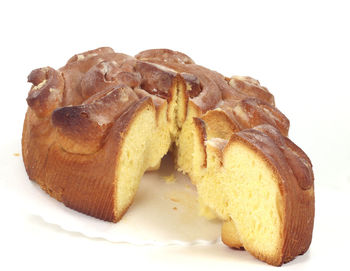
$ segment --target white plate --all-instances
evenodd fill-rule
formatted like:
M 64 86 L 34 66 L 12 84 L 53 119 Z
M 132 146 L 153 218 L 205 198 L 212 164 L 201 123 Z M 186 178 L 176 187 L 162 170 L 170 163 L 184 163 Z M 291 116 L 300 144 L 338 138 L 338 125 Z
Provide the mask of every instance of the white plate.
M 48 223 L 55 224 L 66 230 L 73 232 L 78 232 L 88 237 L 101 238 L 114 242 L 123 242 L 135 244 L 171 245 L 175 244 L 186 245 L 216 243 L 220 235 L 221 223 L 217 220 L 208 220 L 198 215 L 199 208 L 195 188 L 186 176 L 176 172 L 174 175 L 176 182 L 166 182 L 164 177 L 173 173 L 172 164 L 169 157 L 166 157 L 159 171 L 146 173 L 142 179 L 134 202 L 121 220 L 117 223 L 106 222 L 80 213 L 68 208 L 45 193 L 37 184 L 26 179 L 22 179 L 21 197 L 25 200 L 31 214 L 39 216 Z

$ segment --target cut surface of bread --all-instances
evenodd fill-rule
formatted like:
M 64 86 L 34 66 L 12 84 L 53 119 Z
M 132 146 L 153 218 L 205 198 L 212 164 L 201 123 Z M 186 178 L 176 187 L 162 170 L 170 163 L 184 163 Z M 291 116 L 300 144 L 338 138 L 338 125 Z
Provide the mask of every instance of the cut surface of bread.
M 149 105 L 139 114 L 135 116 L 131 122 L 129 129 L 123 135 L 125 139 L 124 140 L 121 147 L 121 152 L 119 158 L 116 162 L 115 186 L 116 190 L 115 194 L 116 198 L 115 203 L 115 207 L 116 217 L 118 218 L 131 203 L 135 195 L 141 178 L 147 168 L 157 163 L 155 155 L 151 155 L 152 149 L 151 149 L 156 129 L 155 109 Z M 162 149 L 167 153 L 168 146 Z M 158 155 L 158 159 L 159 161 L 163 155 Z M 140 137 L 140 133 L 145 136 Z
M 221 218 L 225 221 L 232 221 L 231 224 L 235 229 L 240 242 L 237 247 L 243 247 L 252 253 L 264 255 L 266 260 L 274 258 L 277 254 L 281 254 L 282 242 L 283 216 L 280 209 L 283 204 L 281 193 L 279 189 L 279 177 L 265 159 L 258 153 L 248 145 L 243 143 L 230 141 L 230 143 L 224 150 L 223 161 L 220 161 L 220 157 L 215 152 L 218 150 L 212 150 L 208 146 L 208 169 L 196 183 L 200 199 Z
M 34 70 L 27 79 L 33 84 L 27 99 L 29 106 L 24 123 L 22 139 L 23 160 L 30 179 L 37 182 L 46 192 L 72 209 L 108 221 L 118 222 L 132 203 L 143 175 L 148 170 L 157 170 L 163 156 L 169 151 L 174 152 L 176 168 L 188 176 L 196 187 L 201 208 L 200 213 L 210 219 L 216 217 L 223 221 L 222 240 L 227 246 L 239 249 L 243 248 L 259 259 L 273 265 L 280 265 L 307 251 L 312 239 L 314 212 L 313 174 L 311 162 L 304 152 L 287 138 L 289 121 L 275 106 L 273 96 L 253 78 L 238 76 L 227 78 L 218 73 L 195 64 L 189 57 L 181 53 L 165 49 L 149 50 L 140 53 L 134 57 L 116 53 L 110 48 L 100 48 L 73 56 L 59 71 L 49 67 Z

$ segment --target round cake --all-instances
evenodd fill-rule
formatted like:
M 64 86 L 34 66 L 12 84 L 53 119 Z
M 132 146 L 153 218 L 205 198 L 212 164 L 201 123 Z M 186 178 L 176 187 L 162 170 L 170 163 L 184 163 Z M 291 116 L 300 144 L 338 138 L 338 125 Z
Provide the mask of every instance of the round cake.
M 33 70 L 27 78 L 32 85 L 27 98 L 28 108 L 25 119 L 22 138 L 22 150 L 25 167 L 30 179 L 38 183 L 43 190 L 72 209 L 100 219 L 118 222 L 131 204 L 135 195 L 141 178 L 147 170 L 157 170 L 163 157 L 169 150 L 173 153 L 177 169 L 190 177 L 198 192 L 198 200 L 201 206 L 200 214 L 210 217 L 217 217 L 223 221 L 222 239 L 225 244 L 234 248 L 243 248 L 259 259 L 273 265 L 280 265 L 307 251 L 311 242 L 314 218 L 314 193 L 312 165 L 307 155 L 288 138 L 289 121 L 275 106 L 273 95 L 254 78 L 240 76 L 226 77 L 214 71 L 195 64 L 191 58 L 182 53 L 166 49 L 158 49 L 143 51 L 134 57 L 115 52 L 110 48 L 105 47 L 75 55 L 69 59 L 65 66 L 57 70 L 47 67 Z

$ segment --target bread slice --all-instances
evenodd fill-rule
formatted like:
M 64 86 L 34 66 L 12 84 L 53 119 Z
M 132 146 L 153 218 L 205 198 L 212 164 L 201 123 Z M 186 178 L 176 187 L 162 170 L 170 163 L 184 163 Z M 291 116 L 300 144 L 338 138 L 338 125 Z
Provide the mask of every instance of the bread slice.
M 314 196 L 312 179 L 308 175 L 312 174 L 311 165 L 305 155 L 300 153 L 300 149 L 293 144 L 276 129 L 267 124 L 252 129 L 239 132 L 235 134 L 228 140 L 214 138 L 206 141 L 198 152 L 206 151 L 206 167 L 197 167 L 192 169 L 196 172 L 191 174 L 197 187 L 200 202 L 206 206 L 202 208 L 208 208 L 218 217 L 225 221 L 222 228 L 222 239 L 224 243 L 233 248 L 243 248 L 259 259 L 273 265 L 280 265 L 291 260 L 297 255 L 305 253 L 310 244 L 312 235 L 314 211 Z M 301 176 L 308 180 L 305 184 L 300 182 Z M 297 151 L 301 156 L 294 155 Z

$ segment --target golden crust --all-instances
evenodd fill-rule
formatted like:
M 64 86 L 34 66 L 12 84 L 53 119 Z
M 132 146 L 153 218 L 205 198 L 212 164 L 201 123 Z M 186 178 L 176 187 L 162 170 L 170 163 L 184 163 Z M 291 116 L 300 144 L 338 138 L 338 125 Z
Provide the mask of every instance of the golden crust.
M 52 115 L 52 124 L 56 131 L 57 135 L 57 139 L 64 150 L 68 152 L 84 154 L 94 153 L 100 149 L 104 138 L 113 124 L 125 110 L 126 110 L 140 99 L 131 88 L 126 86 L 121 86 L 110 89 L 103 97 L 81 105 L 66 107 L 62 107 L 55 110 Z
M 147 106 L 153 106 L 151 99 L 146 97 L 131 106 L 114 124 L 105 140 L 103 147 L 93 154 L 75 154 L 65 151 L 58 142 L 52 142 L 52 144 L 46 146 L 47 152 L 43 165 L 33 174 L 27 169 L 29 177 L 39 183 L 42 188 L 49 194 L 69 207 L 80 212 L 105 220 L 117 222 L 123 214 L 116 215 L 114 211 L 115 169 L 120 153 L 120 149 L 126 134 L 137 114 Z M 39 148 L 43 152 L 43 148 L 39 145 L 40 139 L 28 142 L 23 142 L 23 146 L 27 147 L 31 144 L 31 148 Z M 35 160 L 31 159 L 26 156 L 25 162 L 29 169 L 36 165 Z M 23 139 L 27 138 L 27 131 L 25 131 Z

